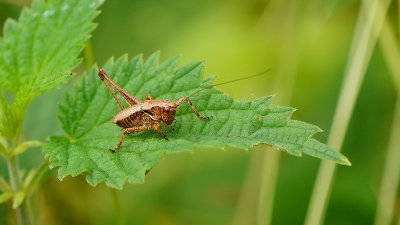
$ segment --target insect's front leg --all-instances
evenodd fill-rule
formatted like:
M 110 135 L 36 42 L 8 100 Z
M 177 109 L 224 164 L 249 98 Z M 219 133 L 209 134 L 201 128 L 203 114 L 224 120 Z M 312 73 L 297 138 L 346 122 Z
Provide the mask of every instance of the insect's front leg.
M 168 137 L 162 132 L 161 127 L 161 122 L 159 121 L 155 121 L 153 124 L 153 129 L 158 133 L 166 140 L 168 140 Z
M 170 128 L 170 132 L 173 132 L 176 125 L 177 121 L 178 120 L 174 119 L 171 125 L 166 125 Z
M 204 116 L 204 117 L 199 114 L 199 113 L 195 108 L 191 102 L 187 97 L 181 97 L 183 98 L 179 99 L 177 103 L 176 103 L 178 107 L 179 107 L 185 100 L 191 108 L 199 119 L 204 120 L 208 120 L 212 118 L 212 116 Z
M 126 134 L 130 134 L 140 131 L 145 131 L 150 129 L 150 127 L 145 125 L 141 126 L 128 128 L 125 129 L 121 137 L 119 142 L 115 148 L 113 149 L 108 149 L 113 153 L 120 148 L 121 145 L 124 139 Z

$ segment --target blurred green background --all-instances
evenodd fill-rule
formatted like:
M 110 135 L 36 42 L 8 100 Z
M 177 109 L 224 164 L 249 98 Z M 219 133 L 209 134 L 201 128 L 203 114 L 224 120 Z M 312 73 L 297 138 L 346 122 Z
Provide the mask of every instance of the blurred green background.
M 108 0 L 101 8 L 101 13 L 96 19 L 98 26 L 92 35 L 88 49 L 93 52 L 93 60 L 100 66 L 111 56 L 144 54 L 145 58 L 155 51 L 161 50 L 161 61 L 177 54 L 181 55 L 181 65 L 194 61 L 205 61 L 205 76 L 217 75 L 216 83 L 256 73 L 272 67 L 272 72 L 262 77 L 218 87 L 238 99 L 252 99 L 264 95 L 275 95 L 275 104 L 289 105 L 298 109 L 292 118 L 319 125 L 325 131 L 315 137 L 325 143 L 332 122 L 360 6 L 360 1 L 348 0 L 333 0 L 329 1 L 309 0 L 296 1 L 286 0 L 213 0 Z M 125 186 L 118 196 L 121 201 L 121 208 L 126 224 L 157 225 L 196 224 L 256 224 L 260 184 L 263 153 L 260 148 L 246 152 L 235 148 L 224 151 L 212 149 L 196 149 L 193 153 L 169 155 L 148 174 L 145 184 Z M 380 48 L 376 45 L 351 119 L 342 151 L 353 163 L 352 167 L 338 166 L 324 224 L 373 224 L 388 139 L 392 123 L 396 92 Z M 60 182 L 56 177 L 56 171 L 51 171 L 32 201 L 40 206 L 35 209 L 39 224 L 99 224 L 117 224 L 116 210 L 113 204 L 113 193 L 104 184 L 94 187 L 88 185 L 83 176 L 69 177 Z M 308 157 L 299 158 L 282 153 L 273 208 L 272 224 L 303 224 L 320 160 Z M 24 126 L 24 138 L 44 140 L 48 135 L 60 134 L 61 130 L 56 116 L 58 103 L 63 100 L 65 90 L 72 87 L 83 71 L 88 71 L 91 61 L 86 59 L 76 71 L 77 76 L 62 89 L 41 96 L 32 103 L 28 111 Z M 29 6 L 30 1 L 0 0 L 0 25 L 8 17 L 17 18 L 22 7 Z M 39 148 L 22 155 L 21 164 L 27 169 L 37 166 L 44 157 Z M 0 224 L 14 224 L 14 215 L 9 204 L 1 204 L 0 209 Z M 393 18 L 394 24 L 398 16 L 397 1 L 389 8 L 389 16 Z M 400 200 L 397 196 L 395 219 L 400 216 Z M 7 174 L 5 163 L 0 159 L 0 174 Z M 244 217 L 247 223 L 239 223 Z

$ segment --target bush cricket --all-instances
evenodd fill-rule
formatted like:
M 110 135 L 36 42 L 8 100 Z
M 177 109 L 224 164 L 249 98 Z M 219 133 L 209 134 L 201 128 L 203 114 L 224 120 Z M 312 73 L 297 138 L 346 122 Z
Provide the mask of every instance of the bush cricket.
M 106 86 L 119 105 L 122 111 L 119 112 L 114 118 L 113 123 L 124 129 L 124 131 L 117 145 L 114 149 L 108 149 L 113 153 L 120 148 L 126 134 L 131 134 L 140 131 L 154 130 L 167 141 L 168 138 L 161 129 L 161 123 L 171 128 L 172 131 L 176 121 L 175 116 L 176 111 L 182 103 L 186 102 L 190 107 L 198 118 L 202 120 L 208 120 L 212 118 L 211 116 L 201 116 L 188 98 L 204 90 L 220 85 L 250 78 L 261 75 L 269 71 L 270 69 L 254 75 L 216 84 L 208 88 L 204 88 L 197 91 L 187 97 L 183 97 L 175 102 L 171 100 L 153 100 L 148 93 L 144 102 L 128 93 L 118 86 L 106 73 L 103 69 L 99 69 L 98 75 Z M 116 89 L 129 105 L 129 107 L 125 108 L 114 92 L 110 85 Z

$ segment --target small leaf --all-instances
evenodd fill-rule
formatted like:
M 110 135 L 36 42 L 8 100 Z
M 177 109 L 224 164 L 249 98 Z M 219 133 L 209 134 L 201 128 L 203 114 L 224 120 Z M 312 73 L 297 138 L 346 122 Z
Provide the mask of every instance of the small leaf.
M 1 175 L 0 178 L 0 190 L 3 192 L 7 192 L 12 190 L 8 182 L 4 180 L 4 179 Z
M 10 157 L 9 156 L 9 153 L 5 147 L 3 143 L 2 144 L 0 140 L 0 155 L 1 155 L 6 158 Z
M 0 195 L 0 203 L 2 203 L 6 202 L 12 198 L 13 196 L 13 192 L 5 192 L 1 194 Z
M 14 209 L 20 206 L 23 201 L 25 197 L 26 196 L 24 191 L 20 191 L 16 193 L 13 197 L 13 206 L 12 206 Z
M 23 185 L 25 188 L 26 195 L 29 196 L 36 190 L 39 185 L 42 178 L 48 169 L 48 162 L 46 161 L 42 163 L 42 164 L 39 168 L 35 169 L 32 169 L 25 178 L 23 184 Z
M 109 122 L 120 110 L 117 104 L 108 90 L 97 76 L 98 68 L 93 68 L 88 76 L 83 76 L 82 82 L 66 95 L 64 103 L 60 105 L 60 113 L 59 117 L 65 136 L 52 136 L 44 147 L 45 154 L 49 159 L 51 167 L 59 167 L 58 174 L 60 180 L 69 175 L 74 176 L 84 173 L 89 184 L 94 185 L 104 181 L 109 186 L 121 189 L 126 180 L 130 183 L 140 183 L 144 181 L 145 173 L 159 162 L 165 153 L 185 152 L 198 147 L 208 147 L 221 148 L 228 146 L 246 149 L 262 143 L 271 145 L 300 157 L 302 153 L 344 164 L 348 164 L 347 158 L 323 144 L 311 138 L 317 132 L 321 131 L 317 126 L 289 119 L 295 109 L 288 107 L 271 105 L 272 96 L 261 97 L 253 101 L 236 101 L 215 88 L 205 90 L 191 97 L 191 101 L 201 115 L 209 115 L 214 117 L 208 121 L 199 120 L 187 104 L 182 104 L 177 111 L 176 118 L 178 122 L 174 132 L 169 132 L 165 126 L 162 131 L 170 138 L 167 142 L 153 130 L 127 135 L 120 149 L 114 155 L 107 150 L 116 146 L 122 134 L 121 128 Z M 174 69 L 179 59 L 175 57 L 158 66 L 158 53 L 151 56 L 145 63 L 140 56 L 134 58 L 130 61 L 124 56 L 115 61 L 111 59 L 104 65 L 104 69 L 112 78 L 115 82 L 128 92 L 140 99 L 144 99 L 149 93 L 153 99 L 164 99 L 176 101 L 180 98 L 191 94 L 212 82 L 210 78 L 203 80 L 203 63 L 192 63 L 178 69 Z

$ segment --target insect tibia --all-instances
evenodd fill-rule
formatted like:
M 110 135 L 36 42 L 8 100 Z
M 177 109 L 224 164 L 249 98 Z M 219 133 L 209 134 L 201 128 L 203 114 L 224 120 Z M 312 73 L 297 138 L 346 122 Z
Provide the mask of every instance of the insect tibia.
M 213 117 L 209 116 L 201 116 L 197 110 L 193 105 L 189 99 L 190 98 L 184 97 L 182 97 L 182 98 L 178 100 L 176 104 L 178 108 L 183 102 L 185 102 L 186 101 L 189 106 L 194 112 L 199 119 L 204 120 L 208 120 Z
M 177 107 L 178 107 L 187 99 L 189 98 L 183 97 L 176 102 Z

